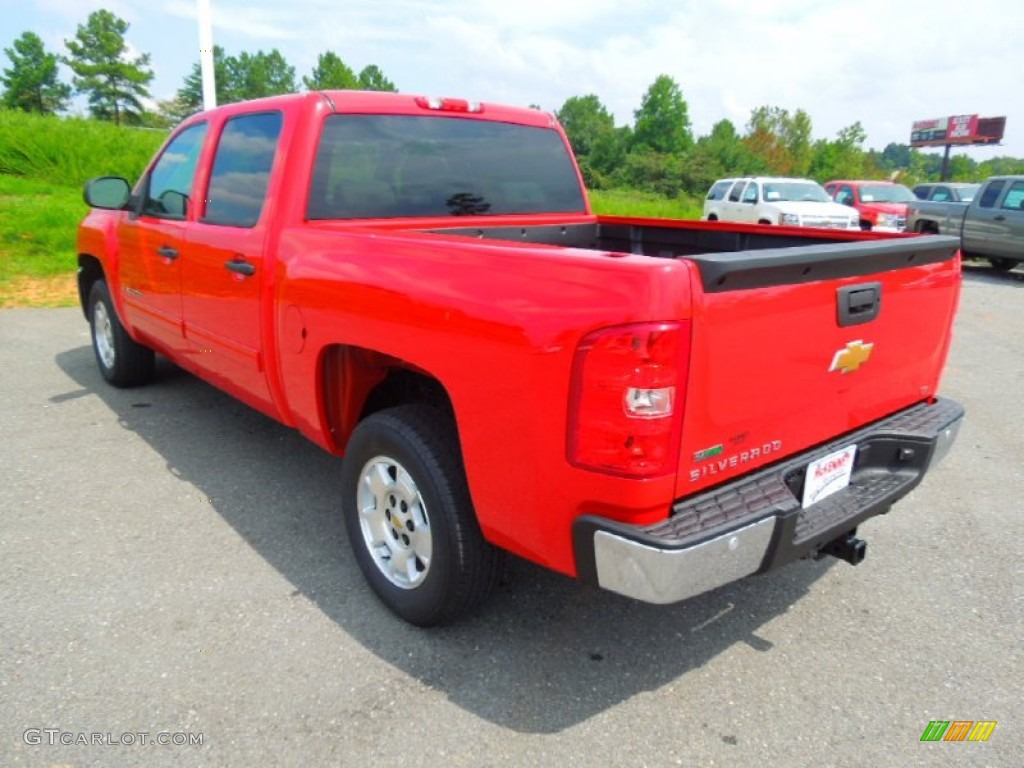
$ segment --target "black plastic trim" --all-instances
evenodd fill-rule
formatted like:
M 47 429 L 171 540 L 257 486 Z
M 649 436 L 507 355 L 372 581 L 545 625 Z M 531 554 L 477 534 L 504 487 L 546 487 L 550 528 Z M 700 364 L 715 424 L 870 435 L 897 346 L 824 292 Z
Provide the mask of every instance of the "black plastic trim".
M 565 225 L 446 227 L 427 230 L 432 233 L 552 245 L 663 258 L 688 258 L 697 264 L 704 292 L 711 293 L 805 283 L 873 274 L 953 260 L 960 248 L 959 238 L 936 235 L 862 239 L 850 239 L 844 230 L 808 230 L 804 233 L 781 228 L 740 226 L 730 230 L 728 223 L 714 226 L 704 222 L 690 222 L 691 226 L 669 226 L 599 222 Z

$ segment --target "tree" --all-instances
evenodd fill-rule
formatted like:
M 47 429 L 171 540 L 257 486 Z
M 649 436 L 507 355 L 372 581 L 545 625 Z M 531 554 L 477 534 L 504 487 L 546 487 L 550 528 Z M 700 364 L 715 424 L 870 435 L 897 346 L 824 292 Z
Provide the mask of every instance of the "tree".
M 371 64 L 361 70 L 358 77 L 359 87 L 364 90 L 393 92 L 397 92 L 395 85 L 386 77 L 378 66 Z
M 138 122 L 144 109 L 141 99 L 149 97 L 148 85 L 155 76 L 149 68 L 150 54 L 143 54 L 133 59 L 129 58 L 124 36 L 130 26 L 108 10 L 99 10 L 90 14 L 85 25 L 79 25 L 74 39 L 64 41 L 70 55 L 65 61 L 74 73 L 73 84 L 79 93 L 88 94 L 89 108 L 94 117 L 119 123 L 123 121 Z
M 356 89 L 360 87 L 359 80 L 353 70 L 344 63 L 341 58 L 331 51 L 319 54 L 316 66 L 309 77 L 303 76 L 302 81 L 307 90 L 345 89 Z
M 678 84 L 668 75 L 660 75 L 645 93 L 640 107 L 635 113 L 634 142 L 638 145 L 645 146 L 658 153 L 673 154 L 683 153 L 692 147 L 693 141 L 687 103 Z
M 43 42 L 35 33 L 26 30 L 13 44 L 13 48 L 3 49 L 12 64 L 11 69 L 5 69 L 0 80 L 4 84 L 3 105 L 10 108 L 43 114 L 50 114 L 63 110 L 71 94 L 71 87 L 58 80 L 58 55 L 46 52 Z
M 570 97 L 556 114 L 566 133 L 575 154 L 587 186 L 597 188 L 605 186 L 607 181 L 606 177 L 614 171 L 623 158 L 624 148 L 614 124 L 614 119 L 595 94 Z
M 183 85 L 177 92 L 175 99 L 165 105 L 167 113 L 180 119 L 203 108 L 203 90 L 201 62 L 195 61 L 190 72 L 185 78 Z M 237 100 L 232 92 L 232 84 L 229 73 L 228 60 L 222 47 L 215 45 L 213 54 L 215 91 L 217 104 L 227 104 Z
M 244 51 L 236 57 L 229 57 L 225 63 L 231 101 L 238 101 L 294 92 L 297 88 L 294 69 L 277 49 L 273 49 L 268 53 L 260 51 L 253 55 Z
M 859 121 L 840 130 L 835 141 L 821 140 L 814 143 L 810 174 L 815 178 L 824 181 L 835 179 L 853 179 L 864 178 L 871 175 L 866 165 L 867 155 L 862 148 L 867 136 Z
M 759 159 L 755 157 L 742 139 L 731 121 L 724 119 L 714 125 L 710 134 L 699 138 L 683 166 L 683 186 L 689 193 L 703 193 L 719 178 L 735 175 L 755 174 L 764 170 Z
M 787 110 L 772 106 L 762 106 L 752 111 L 744 141 L 752 153 L 760 158 L 765 171 L 783 175 L 808 176 L 812 160 L 812 148 L 811 139 L 812 123 L 808 113 L 798 109 L 792 116 Z

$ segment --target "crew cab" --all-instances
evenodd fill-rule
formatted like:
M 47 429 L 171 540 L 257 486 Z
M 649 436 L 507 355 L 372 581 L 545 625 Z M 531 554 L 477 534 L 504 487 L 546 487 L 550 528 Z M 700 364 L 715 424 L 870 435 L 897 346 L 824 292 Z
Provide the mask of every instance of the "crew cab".
M 776 225 L 852 229 L 859 228 L 859 215 L 855 209 L 835 203 L 818 183 L 808 179 L 773 177 L 746 177 L 737 179 L 723 179 L 714 183 L 707 194 L 704 205 L 703 218 L 709 221 L 726 221 Z
M 960 239 L 963 253 L 968 256 L 987 259 L 995 270 L 1007 271 L 1024 261 L 1024 176 L 1001 176 L 987 179 L 970 202 L 935 202 L 917 201 L 908 206 L 908 226 L 913 232 L 952 235 Z
M 552 115 L 531 109 L 412 95 L 327 90 L 234 104 L 190 116 L 175 129 L 135 185 L 115 176 L 93 179 L 84 189 L 91 210 L 80 225 L 78 286 L 100 373 L 112 386 L 136 386 L 152 379 L 156 352 L 341 457 L 339 507 L 356 560 L 373 591 L 396 615 L 421 626 L 449 622 L 479 604 L 498 579 L 505 551 L 629 597 L 657 603 L 677 601 L 803 557 L 830 554 L 857 564 L 866 552 L 856 527 L 909 493 L 949 450 L 964 414 L 959 404 L 937 396 L 962 278 L 956 239 L 821 229 L 599 216 L 592 211 L 564 132 Z
M 906 230 L 906 218 L 907 204 L 916 199 L 911 191 L 903 185 L 886 181 L 839 180 L 826 183 L 824 187 L 827 193 L 838 203 L 855 208 L 860 214 L 860 229 L 899 232 Z

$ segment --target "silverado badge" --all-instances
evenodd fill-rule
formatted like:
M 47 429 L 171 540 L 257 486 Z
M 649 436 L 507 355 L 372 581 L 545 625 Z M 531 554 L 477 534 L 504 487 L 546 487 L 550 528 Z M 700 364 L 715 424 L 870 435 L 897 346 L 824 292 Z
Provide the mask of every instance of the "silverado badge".
M 850 341 L 846 346 L 835 353 L 829 371 L 833 372 L 838 370 L 843 374 L 854 372 L 870 359 L 875 344 L 871 343 L 866 344 L 861 340 Z

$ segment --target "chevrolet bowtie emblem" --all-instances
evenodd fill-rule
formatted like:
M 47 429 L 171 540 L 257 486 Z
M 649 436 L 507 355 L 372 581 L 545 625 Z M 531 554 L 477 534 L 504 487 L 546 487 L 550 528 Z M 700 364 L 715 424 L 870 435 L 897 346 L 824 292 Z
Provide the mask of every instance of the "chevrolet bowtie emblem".
M 844 348 L 837 351 L 834 356 L 829 372 L 841 371 L 844 375 L 855 371 L 870 359 L 874 346 L 873 342 L 866 344 L 861 340 L 855 340 L 847 344 Z

